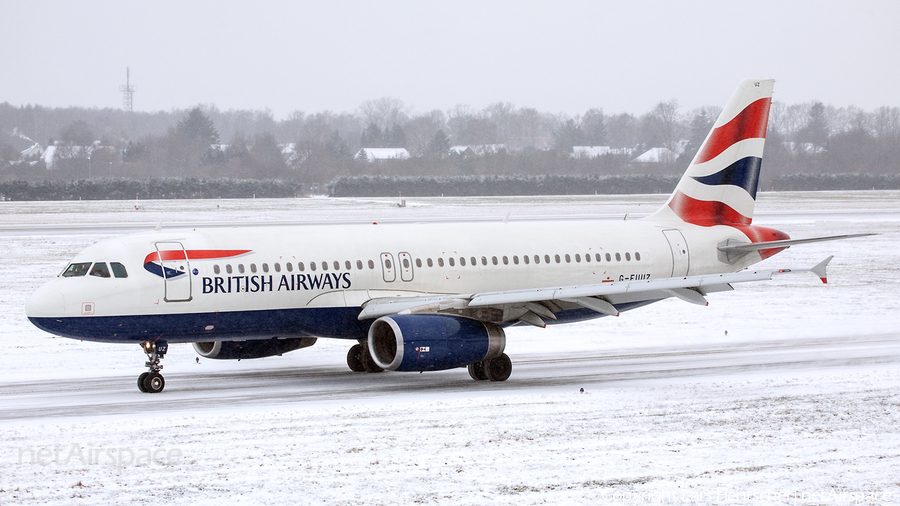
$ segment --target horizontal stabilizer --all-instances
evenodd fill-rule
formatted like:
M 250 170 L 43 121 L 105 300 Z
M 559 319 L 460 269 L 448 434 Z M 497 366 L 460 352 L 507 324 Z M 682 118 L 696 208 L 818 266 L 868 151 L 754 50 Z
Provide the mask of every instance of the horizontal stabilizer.
M 738 251 L 745 252 L 776 248 L 785 248 L 794 245 L 835 240 L 877 235 L 873 233 L 861 233 L 857 234 L 849 234 L 821 237 L 802 239 L 793 239 L 770 241 L 751 243 L 731 243 L 719 245 L 717 249 L 723 252 L 733 252 Z

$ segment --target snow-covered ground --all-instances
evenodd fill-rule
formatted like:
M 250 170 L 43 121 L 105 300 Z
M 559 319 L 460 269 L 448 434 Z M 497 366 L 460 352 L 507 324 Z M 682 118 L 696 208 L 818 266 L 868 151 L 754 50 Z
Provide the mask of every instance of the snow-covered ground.
M 879 236 L 793 247 L 760 265 L 770 267 L 808 267 L 834 253 L 826 286 L 810 275 L 785 275 L 771 282 L 738 285 L 735 292 L 711 294 L 709 308 L 669 300 L 621 315 L 568 326 L 508 329 L 508 353 L 514 361 L 513 377 L 504 384 L 474 383 L 462 369 L 428 374 L 350 374 L 345 365 L 346 342 L 321 340 L 312 348 L 257 361 L 195 363 L 191 347 L 174 344 L 164 362 L 167 390 L 157 396 L 140 395 L 133 383 L 145 360 L 138 347 L 80 342 L 48 336 L 27 323 L 22 312 L 25 299 L 44 280 L 57 274 L 79 249 L 128 227 L 185 224 L 325 220 L 608 215 L 620 219 L 654 211 L 665 196 L 407 199 L 408 208 L 397 208 L 397 199 L 328 199 L 160 201 L 98 202 L 32 203 L 0 202 L 0 320 L 5 352 L 0 365 L 0 504 L 242 503 L 249 504 L 900 504 L 900 321 L 896 266 L 900 264 L 900 192 L 761 193 L 755 223 L 782 229 L 794 237 L 876 231 Z

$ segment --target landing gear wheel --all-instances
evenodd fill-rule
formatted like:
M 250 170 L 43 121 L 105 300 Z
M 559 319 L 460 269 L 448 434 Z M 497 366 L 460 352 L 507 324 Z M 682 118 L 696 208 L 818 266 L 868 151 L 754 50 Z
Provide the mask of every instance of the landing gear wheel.
M 382 372 L 384 369 L 379 366 L 373 359 L 367 346 L 363 347 L 361 346 L 360 358 L 365 371 L 371 373 L 375 373 Z
M 160 340 L 156 341 L 148 341 L 141 344 L 142 349 L 147 356 L 148 359 L 145 365 L 150 370 L 141 374 L 137 381 L 137 385 L 140 391 L 144 393 L 159 393 L 164 389 L 165 381 L 159 371 L 164 367 L 159 362 L 167 353 L 168 346 L 165 341 Z
M 363 346 L 358 343 L 350 348 L 347 355 L 347 362 L 350 369 L 354 372 L 365 372 L 366 370 L 362 360 L 362 356 Z
M 510 358 L 504 353 L 497 357 L 484 361 L 484 366 L 483 371 L 490 381 L 505 381 L 510 377 L 512 370 L 512 366 Z
M 488 379 L 488 378 L 484 370 L 485 369 L 483 361 L 480 361 L 475 363 L 467 365 L 468 372 L 470 376 L 473 380 L 480 381 L 484 381 Z
M 161 374 L 154 372 L 148 374 L 143 383 L 144 391 L 148 393 L 159 393 L 164 389 L 165 385 L 165 381 Z
M 145 372 L 138 376 L 137 385 L 140 391 L 144 393 L 148 393 L 144 385 L 144 382 L 149 375 L 151 373 L 147 372 Z

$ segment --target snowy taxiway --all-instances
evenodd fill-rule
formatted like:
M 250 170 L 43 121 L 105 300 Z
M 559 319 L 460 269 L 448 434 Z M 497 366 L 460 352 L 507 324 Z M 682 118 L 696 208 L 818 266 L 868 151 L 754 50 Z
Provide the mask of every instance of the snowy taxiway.
M 408 199 L 406 209 L 389 199 L 313 199 L 120 202 L 0 203 L 0 327 L 5 345 L 0 380 L 0 504 L 118 504 L 126 502 L 288 504 L 532 504 L 547 503 L 706 504 L 876 504 L 900 502 L 900 320 L 896 266 L 900 264 L 900 192 L 760 194 L 755 222 L 784 230 L 794 237 L 876 231 L 875 237 L 793 247 L 760 265 L 771 267 L 807 267 L 834 253 L 826 286 L 810 275 L 783 276 L 771 282 L 738 286 L 735 292 L 711 295 L 709 308 L 669 300 L 614 317 L 566 326 L 508 329 L 508 352 L 514 363 L 513 376 L 504 384 L 472 382 L 464 370 L 422 374 L 352 374 L 343 361 L 349 343 L 321 340 L 312 348 L 258 361 L 196 363 L 190 346 L 173 345 L 164 361 L 167 390 L 158 396 L 140 395 L 134 384 L 145 358 L 136 346 L 85 343 L 45 335 L 24 320 L 23 302 L 42 281 L 57 274 L 80 248 L 118 233 L 174 224 L 240 226 L 252 222 L 437 219 L 446 216 L 475 219 L 598 215 L 627 220 L 656 209 L 663 196 Z

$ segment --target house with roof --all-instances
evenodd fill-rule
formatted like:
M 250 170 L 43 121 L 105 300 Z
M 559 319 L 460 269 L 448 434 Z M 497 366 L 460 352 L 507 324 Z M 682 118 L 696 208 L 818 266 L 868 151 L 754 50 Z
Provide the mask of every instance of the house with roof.
M 381 162 L 389 160 L 409 159 L 411 154 L 404 148 L 363 148 L 354 156 L 358 160 L 365 156 L 367 162 L 372 163 L 377 161 Z

